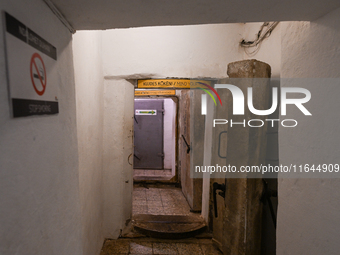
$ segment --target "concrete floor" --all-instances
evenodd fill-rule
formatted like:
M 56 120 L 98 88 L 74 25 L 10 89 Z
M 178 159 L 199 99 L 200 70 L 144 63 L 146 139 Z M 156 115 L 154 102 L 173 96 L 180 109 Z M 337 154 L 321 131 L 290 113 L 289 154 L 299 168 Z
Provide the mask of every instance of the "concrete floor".
M 137 239 L 126 239 L 110 240 L 106 240 L 104 244 L 100 255 L 112 255 L 143 254 L 161 254 L 168 255 L 172 254 L 181 255 L 223 255 L 218 249 L 213 246 L 211 239 L 199 239 L 193 238 L 177 240 L 154 239 L 150 238 L 139 238 Z
M 138 214 L 170 215 L 193 215 L 194 213 L 190 212 L 190 208 L 180 188 L 178 188 L 168 185 L 150 185 L 144 186 L 135 184 L 133 191 L 133 215 Z

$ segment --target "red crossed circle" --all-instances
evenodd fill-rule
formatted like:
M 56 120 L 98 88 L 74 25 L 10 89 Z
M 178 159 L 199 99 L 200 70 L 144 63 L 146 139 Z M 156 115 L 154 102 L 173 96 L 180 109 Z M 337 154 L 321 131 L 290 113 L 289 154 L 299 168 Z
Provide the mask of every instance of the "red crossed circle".
M 31 58 L 30 67 L 30 71 L 31 79 L 34 89 L 39 96 L 41 96 L 44 94 L 46 87 L 46 80 L 47 82 L 46 71 L 45 66 L 43 60 L 39 54 L 38 53 L 34 53 Z M 35 81 L 33 75 L 33 70 L 35 69 L 39 78 L 39 80 L 43 88 L 42 90 L 38 90 L 36 86 Z M 41 75 L 38 68 L 36 61 L 36 59 L 39 59 L 41 62 L 43 67 L 44 75 L 44 79 Z

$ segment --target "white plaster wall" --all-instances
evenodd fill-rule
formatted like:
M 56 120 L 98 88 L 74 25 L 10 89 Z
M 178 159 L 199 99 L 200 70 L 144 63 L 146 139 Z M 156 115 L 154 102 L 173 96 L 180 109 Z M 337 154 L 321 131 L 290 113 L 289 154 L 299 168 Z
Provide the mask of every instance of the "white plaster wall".
M 238 44 L 241 40 L 242 36 L 242 24 L 224 24 L 220 25 L 211 25 L 150 27 L 126 29 L 116 29 L 103 31 L 103 51 L 104 75 L 109 77 L 116 76 L 126 76 L 138 74 L 141 77 L 151 78 L 158 77 L 184 77 L 188 78 L 207 77 L 226 77 L 226 69 L 229 62 L 240 60 L 240 54 L 243 54 L 243 50 L 239 48 Z
M 253 55 L 247 55 L 244 50 L 239 46 L 239 42 L 243 39 L 250 40 L 254 39 L 262 23 L 248 23 L 246 24 L 218 24 L 183 26 L 148 27 L 125 29 L 116 29 L 103 31 L 103 50 L 106 54 L 103 55 L 104 71 L 104 75 L 110 77 L 135 75 L 136 78 L 177 77 L 193 78 L 206 77 L 223 78 L 227 76 L 226 72 L 228 63 L 244 59 L 250 59 L 254 58 L 269 63 L 272 68 L 273 77 L 279 77 L 280 71 L 280 49 L 281 45 L 279 24 L 270 37 L 264 40 L 257 53 Z
M 281 35 L 280 22 L 272 32 L 270 36 L 262 41 L 258 48 L 254 47 L 250 48 L 243 48 L 243 59 L 256 59 L 263 62 L 267 63 L 271 66 L 272 78 L 279 78 L 281 70 Z M 262 26 L 263 22 L 258 22 L 254 23 L 247 23 L 243 25 L 243 38 L 248 41 L 252 41 L 256 39 L 258 32 Z
M 340 186 L 340 179 L 279 179 L 279 200 L 277 238 L 277 254 L 339 254 L 340 244 L 338 239 L 340 228 L 340 204 L 339 200 Z M 335 77 L 339 78 L 340 54 L 339 48 L 340 42 L 340 9 L 338 9 L 313 22 L 290 22 L 282 24 L 282 77 L 299 78 L 312 77 L 320 77 L 324 78 Z M 340 142 L 339 129 L 340 122 L 338 117 L 340 86 L 329 87 L 325 86 L 311 87 L 312 99 L 308 106 L 313 114 L 309 121 L 304 118 L 299 132 L 289 132 L 281 127 L 279 131 L 279 147 L 280 163 L 293 162 L 310 163 L 311 159 L 316 163 L 339 162 L 340 151 L 339 146 Z M 289 86 L 289 83 L 282 82 L 282 86 Z
M 103 217 L 103 213 L 102 209 L 103 203 L 102 176 L 103 168 L 102 159 L 103 153 L 103 120 L 104 104 L 103 100 L 104 90 L 104 82 L 101 59 L 101 41 L 100 32 L 96 31 L 78 31 L 73 37 L 73 48 L 76 90 L 78 147 L 79 155 L 79 181 L 80 197 L 82 216 L 82 226 L 83 246 L 84 254 L 91 255 L 99 254 L 103 243 L 104 238 L 102 229 Z
M 175 104 L 173 100 L 168 98 L 167 100 L 165 97 L 164 102 L 164 111 L 165 109 L 164 116 L 164 147 L 164 169 L 173 169 L 173 160 L 175 152 L 174 147 L 175 140 L 174 125 L 174 113 L 175 115 L 174 106 Z
M 81 228 L 81 209 L 79 201 L 78 160 L 76 122 L 76 106 L 72 51 L 72 35 L 52 13 L 43 1 L 37 0 L 28 1 L 18 0 L 5 0 L 0 2 L 0 9 L 8 12 L 57 47 L 58 56 L 56 67 L 58 75 L 59 115 L 50 116 L 28 117 L 12 119 L 9 114 L 9 104 L 5 65 L 3 19 L 0 20 L 0 154 L 0 254 L 6 255 L 19 254 L 53 254 L 57 255 L 64 254 L 76 255 L 83 254 L 83 248 Z
M 126 221 L 131 218 L 132 208 L 133 169 L 133 143 L 134 99 L 134 86 L 126 80 L 105 80 L 104 85 L 104 121 L 103 144 L 103 180 L 102 185 L 103 199 L 103 232 L 105 238 L 118 238 L 121 229 L 124 229 Z

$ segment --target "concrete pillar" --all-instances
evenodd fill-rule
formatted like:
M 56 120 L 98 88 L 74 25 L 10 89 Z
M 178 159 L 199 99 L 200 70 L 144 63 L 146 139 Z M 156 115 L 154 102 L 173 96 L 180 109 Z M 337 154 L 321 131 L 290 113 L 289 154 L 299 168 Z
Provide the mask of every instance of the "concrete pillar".
M 246 121 L 245 127 L 242 125 L 236 125 L 228 128 L 227 143 L 227 154 L 226 165 L 236 166 L 238 170 L 242 166 L 258 166 L 265 163 L 266 153 L 266 139 L 267 125 L 265 120 L 262 128 L 249 127 L 247 123 L 249 119 L 260 119 L 264 120 L 267 116 L 258 116 L 253 114 L 248 110 L 247 103 L 247 87 L 253 87 L 253 104 L 256 109 L 261 110 L 269 109 L 269 79 L 257 79 L 260 78 L 270 78 L 271 73 L 271 69 L 268 64 L 255 60 L 244 60 L 228 64 L 228 74 L 230 78 L 230 84 L 236 85 L 242 90 L 245 97 L 245 115 L 233 115 L 232 96 L 229 91 L 228 110 L 228 117 L 229 121 L 238 122 Z M 255 255 L 260 254 L 261 248 L 261 230 L 262 204 L 260 200 L 263 188 L 261 176 L 257 174 L 252 175 L 243 173 L 236 177 L 227 175 L 227 187 L 225 197 L 225 201 L 226 207 L 223 222 L 223 250 L 224 254 L 237 255 Z

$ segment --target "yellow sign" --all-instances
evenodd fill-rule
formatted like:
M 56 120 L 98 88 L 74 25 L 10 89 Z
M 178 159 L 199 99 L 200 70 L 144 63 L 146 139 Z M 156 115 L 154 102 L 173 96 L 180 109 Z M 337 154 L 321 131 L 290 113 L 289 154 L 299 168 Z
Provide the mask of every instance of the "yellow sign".
M 146 80 L 138 80 L 138 88 L 166 88 L 187 89 L 201 87 L 205 87 L 202 83 L 206 84 L 210 86 L 211 85 L 210 81 L 199 80 L 183 79 L 150 79 Z
M 159 96 L 162 95 L 175 95 L 176 93 L 176 91 L 174 90 L 135 90 L 135 96 L 142 96 L 159 95 Z

